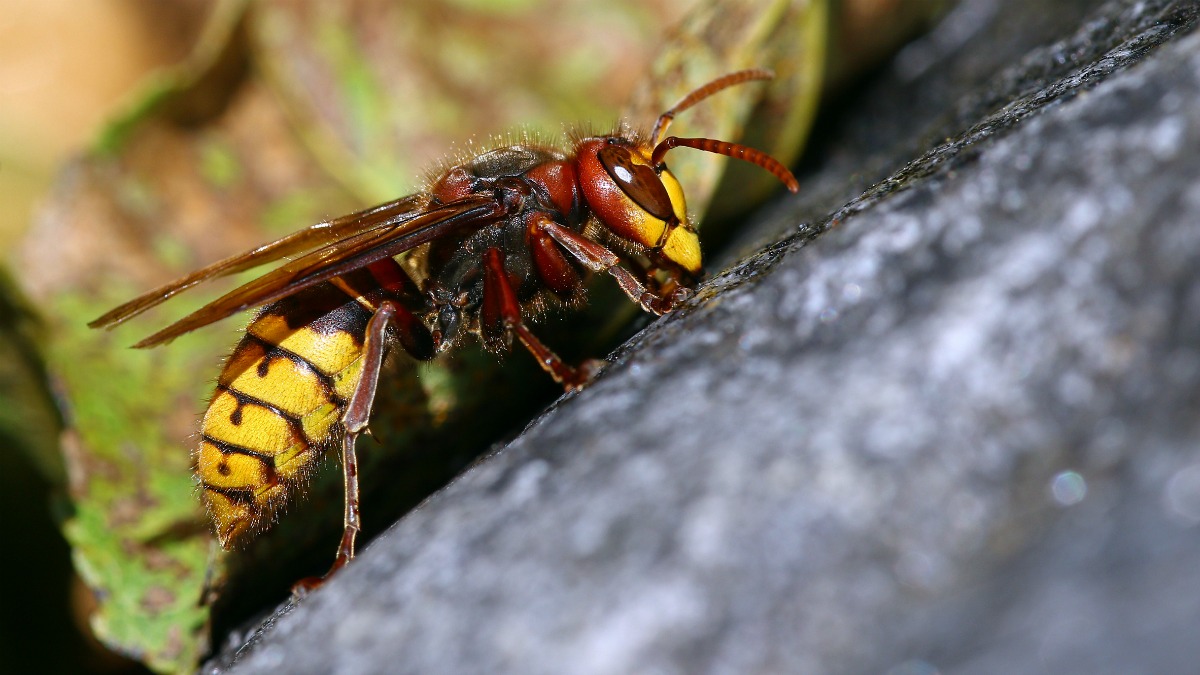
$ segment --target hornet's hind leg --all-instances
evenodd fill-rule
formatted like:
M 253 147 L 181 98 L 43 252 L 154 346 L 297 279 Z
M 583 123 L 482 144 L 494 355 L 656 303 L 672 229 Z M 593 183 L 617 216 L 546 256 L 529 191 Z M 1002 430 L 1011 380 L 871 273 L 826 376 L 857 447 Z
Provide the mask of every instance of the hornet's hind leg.
M 299 594 L 315 589 L 351 560 L 355 554 L 355 541 L 361 526 L 359 496 L 358 464 L 355 449 L 356 440 L 367 428 L 388 343 L 388 330 L 393 327 L 398 333 L 399 342 L 408 353 L 419 360 L 431 360 L 436 353 L 433 340 L 428 331 L 410 310 L 390 299 L 379 304 L 367 325 L 363 351 L 363 366 L 360 379 L 349 400 L 341 420 L 345 432 L 342 447 L 345 499 L 343 533 L 334 562 L 325 576 L 302 579 L 293 586 L 293 591 Z

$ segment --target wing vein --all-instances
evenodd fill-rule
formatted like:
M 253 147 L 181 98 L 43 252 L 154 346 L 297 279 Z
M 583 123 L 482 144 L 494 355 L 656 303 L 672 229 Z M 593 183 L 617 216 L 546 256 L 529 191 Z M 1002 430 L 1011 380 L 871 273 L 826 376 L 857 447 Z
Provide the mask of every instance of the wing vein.
M 158 305 L 177 294 L 208 280 L 240 272 L 290 256 L 304 254 L 379 228 L 394 227 L 421 215 L 418 211 L 429 199 L 423 193 L 405 197 L 338 218 L 316 224 L 240 254 L 223 259 L 139 296 L 117 307 L 87 324 L 93 328 L 111 328 Z
M 338 241 L 336 245 L 318 249 L 285 264 L 235 289 L 134 345 L 138 348 L 152 347 L 241 311 L 272 302 L 387 257 L 391 257 L 453 232 L 475 226 L 482 226 L 503 216 L 503 207 L 491 197 L 471 197 L 426 211 L 391 227 L 373 228 Z

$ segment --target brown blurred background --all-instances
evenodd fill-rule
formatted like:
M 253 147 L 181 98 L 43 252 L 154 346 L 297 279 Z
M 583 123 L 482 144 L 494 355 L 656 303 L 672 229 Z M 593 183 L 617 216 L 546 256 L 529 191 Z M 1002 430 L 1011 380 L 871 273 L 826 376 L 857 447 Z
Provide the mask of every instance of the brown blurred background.
M 44 196 L 57 168 L 70 154 L 86 144 L 105 119 L 133 97 L 138 82 L 149 72 L 184 58 L 193 44 L 210 4 L 204 0 L 84 0 L 40 0 L 36 2 L 5 0 L 0 5 L 0 128 L 0 239 L 0 251 L 11 251 L 40 197 Z

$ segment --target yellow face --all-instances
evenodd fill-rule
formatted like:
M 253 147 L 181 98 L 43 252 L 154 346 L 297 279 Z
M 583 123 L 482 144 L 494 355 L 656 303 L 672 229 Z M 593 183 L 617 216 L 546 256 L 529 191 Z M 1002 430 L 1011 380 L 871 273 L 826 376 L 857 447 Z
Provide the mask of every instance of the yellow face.
M 667 260 L 679 265 L 693 275 L 701 271 L 702 260 L 698 236 L 687 219 L 686 202 L 682 187 L 678 181 L 670 171 L 664 168 L 657 175 L 669 199 L 674 218 L 669 222 L 655 217 L 645 210 L 640 210 L 648 224 L 654 224 L 649 230 L 656 230 L 652 247 L 658 249 Z M 649 147 L 630 154 L 634 164 L 642 165 L 652 169 Z
M 592 190 L 587 199 L 597 216 L 616 234 L 660 253 L 664 259 L 692 274 L 700 273 L 702 261 L 698 238 L 687 218 L 686 201 L 682 187 L 670 171 L 662 167 L 656 170 L 651 159 L 652 148 L 632 145 L 607 144 L 595 150 L 597 172 L 583 181 L 585 191 Z
M 698 235 L 687 218 L 685 198 L 680 184 L 669 170 L 664 169 L 659 176 L 670 198 L 672 207 L 676 217 L 676 222 L 667 233 L 661 251 L 667 259 L 679 265 L 692 274 L 697 274 L 701 271 L 702 260 Z

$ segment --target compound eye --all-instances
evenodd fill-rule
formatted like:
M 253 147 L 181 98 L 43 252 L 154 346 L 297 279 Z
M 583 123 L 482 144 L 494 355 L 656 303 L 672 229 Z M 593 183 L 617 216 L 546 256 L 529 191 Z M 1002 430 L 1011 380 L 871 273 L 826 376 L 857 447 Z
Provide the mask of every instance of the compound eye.
M 598 152 L 600 162 L 621 190 L 641 208 L 659 220 L 668 221 L 674 219 L 674 212 L 669 195 L 658 175 L 649 164 L 634 162 L 630 149 L 617 145 L 607 145 Z

